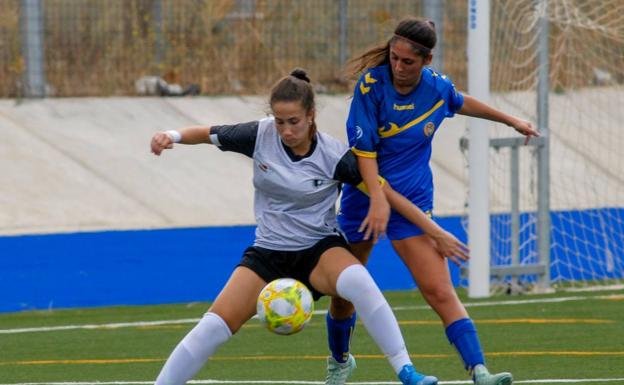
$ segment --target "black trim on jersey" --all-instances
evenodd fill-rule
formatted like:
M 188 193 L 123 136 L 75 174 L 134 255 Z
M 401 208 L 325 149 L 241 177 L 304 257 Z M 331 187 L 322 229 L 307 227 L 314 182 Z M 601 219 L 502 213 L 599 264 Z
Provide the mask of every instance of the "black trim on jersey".
M 255 147 L 259 125 L 259 121 L 254 121 L 250 122 L 242 123 L 230 125 L 211 126 L 211 134 L 217 134 L 217 137 L 220 144 L 218 148 L 223 151 L 231 151 L 243 154 L 252 158 Z
M 343 156 L 338 163 L 335 170 L 333 178 L 335 180 L 355 186 L 359 185 L 363 180 L 358 167 L 357 156 L 349 149 Z
M 302 155 L 298 155 L 294 153 L 293 153 L 292 149 L 285 144 L 280 140 L 280 142 L 286 153 L 293 162 L 297 162 L 312 155 L 315 149 L 317 144 L 317 140 L 315 136 L 312 140 L 309 151 L 306 154 Z

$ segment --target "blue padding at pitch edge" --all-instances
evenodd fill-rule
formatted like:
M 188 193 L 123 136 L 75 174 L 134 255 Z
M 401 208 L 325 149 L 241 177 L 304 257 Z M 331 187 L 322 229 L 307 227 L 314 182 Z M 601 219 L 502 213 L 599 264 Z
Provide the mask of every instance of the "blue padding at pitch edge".
M 229 227 L 129 231 L 113 231 L 86 233 L 0 237 L 0 312 L 37 309 L 97 306 L 119 304 L 150 304 L 213 300 L 238 262 L 245 248 L 253 242 L 255 227 L 251 226 Z
M 173 303 L 213 300 L 216 296 L 239 261 L 245 248 L 253 243 L 255 226 L 224 227 L 96 232 L 64 234 L 14 236 L 0 237 L 0 312 L 39 309 L 121 305 Z M 405 289 L 415 287 L 413 280 L 387 240 L 383 240 L 375 247 L 369 266 L 381 289 Z M 462 231 L 459 219 L 440 219 L 442 225 L 451 231 Z M 457 269 L 454 269 L 456 282 L 458 278 Z
M 245 248 L 253 243 L 255 226 L 225 227 L 96 232 L 65 234 L 10 236 L 0 236 L 0 312 L 40 309 L 96 306 L 173 303 L 214 300 L 241 257 Z M 624 249 L 621 244 L 623 207 L 577 211 L 551 212 L 553 227 L 551 252 L 553 259 L 551 273 L 552 279 L 569 280 L 583 279 L 579 271 L 604 271 L 606 266 L 614 266 L 613 271 L 606 271 L 603 278 L 624 278 Z M 377 244 L 369 260 L 368 268 L 382 290 L 414 289 L 416 285 L 400 259 L 395 253 L 389 241 L 384 239 Z M 466 234 L 461 223 L 461 217 L 434 218 L 439 224 L 465 242 Z M 525 262 L 535 254 L 535 241 L 527 241 L 520 259 Z M 460 284 L 459 268 L 449 262 L 453 283 Z M 533 226 L 522 226 L 521 244 L 530 238 Z M 532 222 L 534 213 L 523 213 L 520 219 L 523 224 Z M 503 219 L 492 215 L 492 221 Z M 493 260 L 493 265 L 506 262 Z M 497 246 L 508 249 L 504 243 Z M 587 256 L 580 260 L 579 255 Z

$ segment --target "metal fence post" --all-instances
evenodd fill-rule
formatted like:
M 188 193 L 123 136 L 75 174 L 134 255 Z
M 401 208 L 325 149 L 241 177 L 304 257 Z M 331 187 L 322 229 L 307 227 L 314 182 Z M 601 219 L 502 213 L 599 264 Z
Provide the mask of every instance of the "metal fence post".
M 348 55 L 347 39 L 348 31 L 348 0 L 340 0 L 339 5 L 339 60 L 341 68 L 345 65 Z
M 513 266 L 518 266 L 520 261 L 519 254 L 520 214 L 519 202 L 520 198 L 519 185 L 519 150 L 517 146 L 511 147 L 510 179 L 511 193 L 511 261 Z
M 23 75 L 23 91 L 25 97 L 45 97 L 46 93 L 46 84 L 44 60 L 43 7 L 43 0 L 22 0 L 20 10 L 20 23 L 22 51 L 25 63 L 25 71 Z
M 436 31 L 437 43 L 434 52 L 432 66 L 435 69 L 440 72 L 444 72 L 444 52 L 443 48 L 444 36 L 444 6 L 445 0 L 423 0 L 422 5 L 422 12 L 424 16 L 430 19 L 434 22 Z
M 156 69 L 156 73 L 160 73 L 161 66 L 163 58 L 163 46 L 162 25 L 163 21 L 162 16 L 162 0 L 154 0 L 153 5 L 153 21 L 155 45 L 154 58 L 154 65 Z

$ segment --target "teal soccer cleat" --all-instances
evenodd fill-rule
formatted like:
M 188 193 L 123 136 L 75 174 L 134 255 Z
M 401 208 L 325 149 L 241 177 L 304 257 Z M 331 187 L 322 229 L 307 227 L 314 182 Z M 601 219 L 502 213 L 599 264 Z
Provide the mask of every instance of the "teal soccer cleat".
M 403 385 L 438 385 L 438 380 L 436 377 L 424 375 L 416 371 L 413 365 L 405 365 L 402 369 L 398 376 L 401 381 Z
M 511 373 L 505 372 L 500 373 L 496 374 L 490 374 L 486 367 L 483 365 L 477 365 L 474 369 L 474 385 L 511 385 L 513 382 L 513 377 Z
M 344 385 L 347 379 L 351 374 L 356 367 L 356 362 L 353 356 L 350 353 L 346 363 L 340 363 L 331 356 L 328 357 L 327 362 L 327 373 L 325 383 L 325 385 Z

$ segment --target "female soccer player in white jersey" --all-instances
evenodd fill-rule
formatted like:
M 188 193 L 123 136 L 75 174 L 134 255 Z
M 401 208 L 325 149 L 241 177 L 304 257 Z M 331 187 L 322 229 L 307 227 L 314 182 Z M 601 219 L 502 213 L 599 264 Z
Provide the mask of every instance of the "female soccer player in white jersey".
M 416 385 L 437 385 L 437 378 L 418 373 L 411 362 L 395 317 L 388 304 L 366 269 L 350 252 L 347 244 L 338 229 L 335 210 L 341 182 L 357 185 L 362 182 L 357 166 L 356 158 L 345 144 L 316 130 L 314 92 L 304 71 L 296 70 L 276 84 L 271 92 L 270 105 L 274 116 L 257 121 L 228 126 L 192 127 L 177 131 L 159 132 L 151 140 L 151 150 L 157 156 L 177 143 L 190 144 L 208 143 L 218 146 L 221 150 L 239 152 L 252 158 L 254 166 L 256 237 L 254 244 L 245 250 L 241 261 L 204 317 L 183 339 L 174 350 L 162 369 L 156 381 L 156 385 L 180 385 L 191 379 L 220 345 L 227 341 L 243 324 L 255 314 L 257 297 L 266 283 L 281 277 L 292 277 L 309 286 L 316 300 L 323 294 L 345 298 L 355 306 L 366 329 L 383 352 L 403 384 Z M 454 254 L 464 255 L 464 245 L 440 228 L 415 206 L 394 191 L 386 184 L 383 189 L 392 205 L 416 223 L 440 235 L 440 242 Z
M 370 193 L 366 196 L 350 186 L 345 186 L 341 202 L 340 224 L 357 258 L 365 264 L 378 235 L 386 233 L 394 248 L 410 271 L 424 297 L 441 318 L 450 342 L 458 351 L 465 365 L 477 385 L 505 385 L 513 383 L 511 373 L 490 374 L 486 368 L 484 357 L 475 326 L 456 294 L 451 281 L 445 258 L 449 256 L 436 250 L 435 245 L 419 226 L 409 222 L 396 211 L 391 213 L 386 199 L 380 188 L 374 182 L 378 173 L 386 178 L 395 190 L 407 198 L 425 212 L 431 212 L 433 205 L 432 171 L 429 164 L 433 136 L 444 119 L 457 113 L 491 120 L 509 125 L 528 138 L 539 134 L 530 123 L 494 109 L 469 96 L 460 94 L 447 77 L 427 67 L 431 63 L 436 37 L 433 22 L 409 17 L 399 23 L 392 37 L 384 44 L 368 51 L 351 61 L 353 75 L 361 75 L 356 85 L 347 122 L 347 133 L 350 145 L 357 156 L 361 173 Z M 342 299 L 333 299 L 327 319 L 329 343 L 332 354 L 328 359 L 327 385 L 343 385 L 355 364 L 353 358 L 348 352 L 350 335 L 355 322 L 353 307 Z M 357 230 L 359 225 L 366 218 L 373 235 L 372 240 Z

